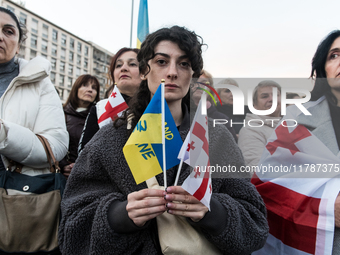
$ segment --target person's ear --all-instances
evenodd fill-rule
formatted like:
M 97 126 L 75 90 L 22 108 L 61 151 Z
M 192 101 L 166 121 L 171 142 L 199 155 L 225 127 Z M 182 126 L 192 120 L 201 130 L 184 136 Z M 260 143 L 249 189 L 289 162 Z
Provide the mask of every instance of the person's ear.
M 147 80 L 147 75 L 140 75 L 140 78 L 143 80 Z

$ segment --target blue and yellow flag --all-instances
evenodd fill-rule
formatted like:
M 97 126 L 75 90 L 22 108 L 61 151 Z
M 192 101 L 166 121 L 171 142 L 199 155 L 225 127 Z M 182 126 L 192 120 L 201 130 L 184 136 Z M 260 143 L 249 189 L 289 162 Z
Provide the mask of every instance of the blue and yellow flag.
M 161 111 L 161 87 L 160 85 L 156 92 L 136 126 L 124 147 L 123 150 L 126 160 L 137 184 L 141 183 L 162 172 L 163 166 L 162 134 Z M 165 140 L 166 162 L 166 170 L 180 163 L 177 157 L 183 143 L 172 116 L 170 111 L 166 102 L 165 103 Z
M 147 0 L 140 0 L 139 12 L 138 17 L 137 39 L 137 48 L 140 49 L 142 43 L 145 39 L 146 37 L 149 33 L 149 26 L 148 11 L 148 7 Z

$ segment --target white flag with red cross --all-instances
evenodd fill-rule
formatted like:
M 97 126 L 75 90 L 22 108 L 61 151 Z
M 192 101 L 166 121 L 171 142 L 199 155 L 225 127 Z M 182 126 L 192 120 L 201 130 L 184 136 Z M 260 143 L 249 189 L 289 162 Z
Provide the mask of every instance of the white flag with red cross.
M 125 111 L 128 107 L 128 106 L 118 89 L 116 85 L 113 90 L 104 107 L 100 104 L 97 104 L 97 108 L 98 124 L 100 128 L 101 128 L 106 125 L 113 122 L 116 119 L 122 115 L 123 111 Z
M 286 115 L 284 121 L 278 126 L 268 140 L 258 167 L 258 171 L 251 180 L 261 195 L 266 205 L 269 228 L 269 236 L 264 247 L 252 254 L 276 254 L 280 255 L 291 254 L 299 255 L 314 254 L 331 255 L 333 248 L 334 224 L 334 204 L 340 189 L 340 158 L 332 153 L 320 140 L 303 125 L 296 125 L 288 120 L 296 119 L 296 115 Z M 307 103 L 310 107 L 318 105 L 319 101 Z
M 202 114 L 201 107 L 201 101 L 200 101 L 190 130 L 184 142 L 181 150 L 179 154 L 179 158 L 182 159 L 183 158 L 185 162 L 194 168 L 194 169 L 184 182 L 182 186 L 185 190 L 199 200 L 206 206 L 210 209 L 210 203 L 212 191 L 209 155 L 208 123 L 208 119 L 207 116 Z

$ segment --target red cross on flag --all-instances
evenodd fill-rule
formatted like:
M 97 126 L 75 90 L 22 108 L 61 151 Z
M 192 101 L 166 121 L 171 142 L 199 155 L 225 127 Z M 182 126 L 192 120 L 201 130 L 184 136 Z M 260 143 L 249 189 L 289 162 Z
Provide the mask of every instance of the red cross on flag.
M 97 107 L 98 124 L 100 128 L 101 128 L 106 125 L 113 122 L 114 120 L 122 115 L 123 111 L 127 109 L 129 107 L 128 106 L 125 101 L 118 89 L 116 85 L 107 101 L 106 105 L 102 99 L 103 103 L 98 102 L 96 107 Z
M 210 201 L 212 192 L 211 185 L 211 178 L 209 168 L 210 164 L 209 157 L 209 145 L 208 134 L 207 115 L 202 115 L 201 106 L 201 101 L 200 101 L 190 130 L 184 142 L 178 157 L 179 159 L 183 159 L 185 163 L 193 167 L 194 169 L 184 182 L 182 186 L 185 190 L 199 200 L 206 206 L 210 209 Z
M 334 227 L 334 203 L 340 189 L 340 158 L 332 153 L 329 148 L 304 126 L 299 124 L 295 125 L 292 119 L 296 120 L 301 111 L 292 111 L 284 117 L 285 121 L 277 127 L 268 141 L 258 166 L 258 171 L 254 174 L 252 181 L 261 195 L 266 205 L 269 228 L 269 236 L 264 247 L 252 254 L 300 254 L 326 254 L 331 255 L 333 247 Z M 319 101 L 308 103 L 305 107 L 317 107 Z

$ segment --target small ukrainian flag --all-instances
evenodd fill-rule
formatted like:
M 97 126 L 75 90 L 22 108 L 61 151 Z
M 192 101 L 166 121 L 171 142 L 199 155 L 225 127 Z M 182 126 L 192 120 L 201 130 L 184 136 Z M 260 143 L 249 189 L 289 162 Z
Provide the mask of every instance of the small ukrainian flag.
M 149 28 L 148 9 L 148 5 L 147 0 L 140 0 L 139 12 L 138 19 L 137 38 L 137 48 L 140 49 L 142 43 L 145 39 L 146 37 L 149 33 Z
M 126 160 L 137 184 L 145 181 L 158 174 L 162 173 L 163 165 L 162 132 L 161 113 L 162 115 L 161 106 L 162 101 L 161 94 L 161 85 L 157 90 L 139 121 L 125 145 L 123 151 Z M 166 102 L 165 103 L 165 140 L 166 162 L 166 170 L 180 163 L 177 157 L 183 143 L 171 113 Z

